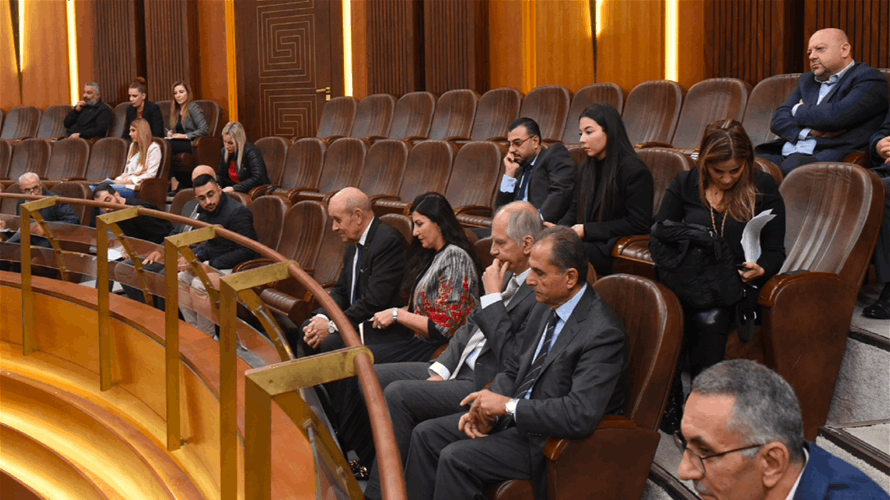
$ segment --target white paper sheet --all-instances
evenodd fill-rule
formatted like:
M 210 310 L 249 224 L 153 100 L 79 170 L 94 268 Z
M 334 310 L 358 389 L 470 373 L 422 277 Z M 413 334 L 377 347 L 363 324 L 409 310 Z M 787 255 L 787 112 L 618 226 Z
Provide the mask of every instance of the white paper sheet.
M 756 263 L 760 256 L 762 251 L 760 241 L 760 235 L 763 227 L 776 216 L 772 214 L 772 208 L 762 212 L 753 218 L 746 224 L 741 240 L 741 244 L 743 248 L 745 256 L 745 262 L 749 262 Z

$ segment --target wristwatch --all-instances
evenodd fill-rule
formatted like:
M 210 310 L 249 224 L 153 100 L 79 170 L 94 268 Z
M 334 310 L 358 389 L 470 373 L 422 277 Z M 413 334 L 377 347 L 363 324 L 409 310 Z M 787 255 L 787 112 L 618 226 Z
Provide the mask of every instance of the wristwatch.
M 328 333 L 330 334 L 334 334 L 337 330 L 335 323 L 331 320 L 329 320 L 328 325 Z
M 397 323 L 398 313 L 398 308 L 394 308 L 396 307 L 392 308 L 392 319 L 394 324 Z
M 508 416 L 515 418 L 515 413 L 518 402 L 518 399 L 514 398 L 505 403 L 505 411 Z

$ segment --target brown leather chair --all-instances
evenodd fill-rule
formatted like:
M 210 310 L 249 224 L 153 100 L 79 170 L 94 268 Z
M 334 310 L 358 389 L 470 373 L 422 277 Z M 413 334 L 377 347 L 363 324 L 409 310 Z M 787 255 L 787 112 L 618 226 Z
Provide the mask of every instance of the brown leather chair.
M 170 206 L 169 213 L 177 215 L 181 215 L 184 207 L 189 201 L 194 200 L 194 192 L 193 188 L 184 188 L 179 190 L 173 198 Z
M 2 129 L 0 129 L 0 139 L 15 140 L 30 138 L 35 137 L 40 119 L 41 111 L 37 108 L 33 106 L 16 106 L 7 113 L 4 120 Z
M 782 375 L 795 390 L 801 405 L 804 423 L 804 434 L 807 439 L 815 439 L 819 427 L 825 424 L 844 354 L 858 292 L 866 274 L 883 216 L 885 190 L 882 182 L 873 172 L 855 165 L 840 163 L 814 163 L 797 168 L 786 177 L 780 188 L 786 207 L 786 258 L 780 273 L 765 284 L 759 298 L 763 316 L 763 326 L 757 329 L 753 341 L 742 345 L 736 336 L 732 336 L 727 347 L 727 358 L 748 358 L 762 361 Z
M 163 121 L 166 128 L 169 124 L 171 111 L 171 107 L 172 101 L 168 100 L 161 101 L 155 101 L 155 104 L 157 104 L 161 110 Z
M 73 178 L 82 179 L 85 177 L 90 153 L 90 147 L 86 140 L 79 138 L 67 138 L 63 140 L 57 141 L 53 144 L 45 176 L 47 181 L 62 181 Z
M 0 179 L 8 178 L 8 171 L 13 150 L 13 146 L 11 142 L 4 140 L 0 140 Z
M 588 157 L 586 152 L 584 150 L 580 145 L 576 145 L 570 146 L 568 148 L 569 153 L 572 158 L 575 165 L 579 167 L 585 163 Z
M 761 158 L 755 158 L 755 164 L 756 168 L 769 174 L 773 177 L 777 184 L 781 186 L 781 184 L 784 179 L 784 175 L 779 166 L 768 160 Z
M 487 91 L 478 101 L 473 126 L 470 133 L 470 140 L 477 141 L 495 140 L 500 141 L 506 141 L 509 124 L 518 118 L 523 95 L 520 91 L 512 88 L 500 88 Z
M 641 498 L 660 438 L 658 427 L 673 380 L 683 335 L 683 313 L 679 301 L 673 293 L 662 285 L 641 277 L 619 274 L 598 279 L 592 287 L 622 319 L 627 332 L 629 348 L 629 390 L 624 416 L 606 415 L 591 436 L 583 440 L 549 439 L 544 449 L 547 459 L 547 477 L 550 500 L 582 498 L 634 499 Z M 514 480 L 499 484 L 489 495 L 496 500 L 533 498 L 531 481 Z
M 463 146 L 458 152 L 454 160 L 450 178 L 443 194 L 450 202 L 462 224 L 479 227 L 490 227 L 490 221 L 493 211 L 493 207 L 496 190 L 499 184 L 502 166 L 503 150 L 497 144 L 490 142 L 470 142 Z M 470 219 L 469 216 L 482 216 L 487 222 Z M 462 220 L 461 215 L 466 216 Z
M 146 179 L 137 187 L 137 194 L 138 198 L 149 202 L 161 210 L 164 209 L 166 202 L 166 195 L 169 184 L 172 156 L 172 146 L 167 140 L 160 138 L 154 138 L 152 141 L 160 147 L 162 154 L 161 161 L 156 178 Z
M 539 125 L 542 141 L 551 142 L 561 141 L 572 98 L 572 91 L 560 85 L 545 85 L 533 89 L 523 98 L 519 116 L 533 119 Z
M 624 93 L 620 86 L 613 83 L 597 83 L 582 88 L 573 97 L 567 116 L 561 140 L 564 144 L 576 144 L 580 142 L 579 129 L 579 119 L 584 110 L 596 103 L 608 104 L 614 107 L 621 113 L 624 102 Z
M 631 143 L 635 145 L 642 145 L 650 143 L 663 144 L 668 144 L 673 136 L 676 130 L 686 90 L 683 86 L 676 82 L 667 80 L 657 80 L 644 82 L 636 86 L 627 96 L 622 116 Z
M 63 182 L 56 184 L 51 191 L 61 197 L 83 199 L 88 200 L 92 199 L 92 192 L 87 185 L 79 182 Z M 85 226 L 89 224 L 90 211 L 88 205 L 80 205 L 72 204 L 70 206 L 80 221 L 80 224 Z
M 277 249 L 283 233 L 285 215 L 290 205 L 288 201 L 281 197 L 275 196 L 260 196 L 249 203 L 248 207 L 253 215 L 254 224 L 257 234 L 259 242 L 263 245 L 272 249 Z
M 177 154 L 172 161 L 187 171 L 191 171 L 198 165 L 209 165 L 215 167 L 219 164 L 220 153 L 223 146 L 219 132 L 223 111 L 217 102 L 210 100 L 194 100 L 195 104 L 199 106 L 203 113 L 208 126 L 208 136 L 196 138 L 192 144 L 194 154 L 184 153 Z M 167 113 L 170 113 L 170 101 L 166 101 Z M 165 127 L 169 126 L 168 118 L 165 118 Z
M 269 186 L 259 186 L 250 192 L 252 198 L 259 196 L 261 192 L 289 198 L 295 188 L 316 188 L 320 177 L 326 149 L 324 142 L 320 138 L 310 137 L 300 139 L 292 143 L 288 148 L 280 178 L 277 184 Z
M 784 103 L 796 86 L 800 76 L 799 73 L 772 76 L 763 80 L 754 87 L 749 97 L 742 124 L 754 146 L 776 139 L 778 136 L 771 132 L 770 125 L 777 108 Z
M 457 150 L 456 146 L 450 142 L 434 140 L 419 142 L 409 153 L 401 185 L 396 196 L 388 197 L 377 196 L 374 201 L 374 210 L 377 215 L 389 213 L 405 213 L 408 206 L 417 196 L 425 192 L 432 191 L 441 193 L 445 190 L 450 176 L 453 160 Z
M 291 201 L 295 203 L 299 201 L 311 199 L 322 202 L 326 195 L 348 186 L 356 186 L 361 178 L 362 169 L 367 153 L 367 145 L 362 139 L 347 137 L 334 141 L 328 148 L 325 155 L 321 173 L 317 187 L 301 187 L 294 190 L 290 196 Z
M 479 239 L 473 243 L 473 248 L 483 268 L 487 268 L 492 263 L 494 258 L 491 254 L 490 251 L 492 243 L 492 238 L 489 236 Z
M 479 98 L 479 94 L 469 89 L 456 89 L 443 93 L 437 101 L 428 138 L 434 140 L 451 140 L 458 139 L 469 140 Z
M 316 137 L 323 140 L 326 144 L 341 137 L 348 136 L 352 128 L 358 103 L 357 99 L 351 96 L 334 97 L 325 103 L 318 128 L 317 127 Z
M 125 140 L 118 137 L 107 137 L 98 140 L 91 146 L 90 157 L 86 172 L 85 180 L 97 183 L 109 178 L 113 178 L 123 172 L 124 166 L 127 160 L 128 148 L 128 144 Z
M 390 129 L 387 138 L 402 140 L 422 140 L 427 138 L 429 134 L 432 118 L 436 104 L 436 96 L 429 92 L 412 92 L 402 96 L 398 101 L 395 108 Z
M 398 193 L 404 175 L 410 148 L 406 142 L 393 139 L 386 139 L 375 142 L 369 149 L 362 170 L 362 174 L 357 187 L 367 195 L 371 197 L 372 202 L 379 196 L 393 197 Z
M 653 216 L 658 212 L 665 193 L 676 175 L 683 171 L 690 170 L 696 166 L 689 157 L 675 150 L 662 148 L 645 148 L 637 152 L 652 174 L 654 183 L 653 202 Z M 615 272 L 622 273 L 627 273 L 654 279 L 655 275 L 649 252 L 649 240 L 648 235 L 621 237 L 613 249 L 613 264 Z
M 36 137 L 46 139 L 54 139 L 66 136 L 66 129 L 64 125 L 64 120 L 67 115 L 73 108 L 71 105 L 54 105 L 46 108 L 41 114 L 37 129 Z
M 413 226 L 411 221 L 407 216 L 402 214 L 390 213 L 391 214 L 386 214 L 380 217 L 381 221 L 386 223 L 399 231 L 407 243 L 410 245 L 413 240 Z
M 2 130 L 2 126 L 4 121 L 5 113 L 3 109 L 1 107 L 0 109 L 0 130 Z
M 18 200 L 14 198 L 4 198 L 0 200 L 0 213 L 8 215 L 17 215 L 16 212 L 17 204 Z M 22 194 L 20 186 L 16 181 L 15 183 L 4 186 L 0 184 L 0 192 L 11 194 Z
M 266 169 L 267 175 L 272 185 L 279 185 L 284 167 L 284 163 L 287 153 L 288 145 L 288 141 L 280 137 L 272 137 L 264 137 L 256 141 L 255 145 L 260 151 L 262 155 Z M 254 191 L 251 190 L 252 196 Z
M 729 119 L 739 120 L 743 119 L 748 97 L 751 92 L 751 85 L 741 80 L 732 78 L 711 78 L 697 83 L 691 87 L 686 95 L 675 133 L 670 143 L 672 147 L 684 150 L 694 150 L 698 148 L 706 126 L 713 121 Z
M 126 112 L 131 103 L 127 102 L 124 102 L 117 105 L 113 108 L 113 115 L 111 124 L 108 132 L 107 137 L 121 138 L 124 132 L 124 128 L 126 125 Z
M 359 102 L 356 110 L 353 125 L 349 135 L 355 138 L 366 139 L 374 137 L 387 137 L 390 128 L 396 103 L 396 99 L 392 95 L 386 94 L 373 94 L 366 97 Z
M 45 177 L 47 165 L 51 152 L 51 145 L 47 140 L 34 138 L 22 140 L 15 148 L 14 147 L 7 172 L 7 177 L 2 184 L 8 185 L 18 181 L 18 177 L 27 172 L 32 172 L 38 175 L 41 179 Z

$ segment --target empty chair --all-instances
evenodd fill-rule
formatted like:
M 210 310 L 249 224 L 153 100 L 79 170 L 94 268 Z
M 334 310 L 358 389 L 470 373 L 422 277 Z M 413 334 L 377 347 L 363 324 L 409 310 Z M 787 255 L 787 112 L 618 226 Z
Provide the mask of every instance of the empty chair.
M 14 148 L 7 171 L 7 179 L 10 181 L 3 184 L 9 184 L 13 181 L 17 181 L 19 176 L 28 172 L 32 172 L 38 175 L 39 177 L 44 178 L 48 161 L 51 153 L 51 147 L 49 142 L 43 139 L 30 138 L 32 139 L 25 139 Z
M 261 152 L 266 169 L 267 175 L 270 181 L 271 185 L 277 185 L 280 180 L 288 147 L 288 142 L 284 139 L 280 137 L 264 137 L 256 141 L 255 145 Z M 264 186 L 259 186 L 250 191 L 252 199 L 255 193 L 261 193 Z
M 0 129 L 0 139 L 15 140 L 35 137 L 40 119 L 41 111 L 37 108 L 33 106 L 16 106 L 7 113 L 4 119 L 2 129 Z
M 391 139 L 426 139 L 429 134 L 433 114 L 436 104 L 436 97 L 430 92 L 412 92 L 402 96 L 397 102 L 387 137 Z
M 92 145 L 88 164 L 85 179 L 93 183 L 97 183 L 109 178 L 114 178 L 122 172 L 127 159 L 128 147 L 127 142 L 119 137 L 106 137 L 99 140 Z
M 470 139 L 474 141 L 497 140 L 505 142 L 509 124 L 518 118 L 523 95 L 520 91 L 512 88 L 500 88 L 490 90 L 483 94 L 477 105 L 473 126 L 470 133 Z
M 642 82 L 628 94 L 622 114 L 623 119 L 631 144 L 638 145 L 653 143 L 660 145 L 668 145 L 676 130 L 686 89 L 678 83 L 666 80 Z
M 66 136 L 66 129 L 64 125 L 64 120 L 67 115 L 73 108 L 69 105 L 55 105 L 47 108 L 41 114 L 37 129 L 36 137 L 46 139 L 54 139 Z
M 776 110 L 788 97 L 796 86 L 800 76 L 798 73 L 773 76 L 763 80 L 755 86 L 749 97 L 744 116 L 743 125 L 754 146 L 779 138 L 770 129 L 771 120 Z
M 465 213 L 491 217 L 494 200 L 495 190 L 500 180 L 502 151 L 499 146 L 491 142 L 470 142 L 463 146 L 455 157 L 448 185 L 443 193 L 458 214 Z
M 88 186 L 79 182 L 61 182 L 52 187 L 51 191 L 61 197 L 83 199 L 92 199 L 92 192 Z M 89 206 L 85 205 L 71 204 L 70 206 L 79 220 L 81 225 L 88 225 L 90 214 Z
M 447 140 L 455 138 L 468 139 L 472 128 L 479 96 L 475 91 L 468 89 L 458 89 L 448 91 L 441 95 L 437 101 L 428 138 L 434 140 Z
M 712 78 L 700 82 L 692 86 L 686 95 L 675 133 L 670 143 L 674 148 L 691 150 L 699 147 L 703 133 L 707 125 L 713 121 L 731 119 L 742 121 L 751 88 L 750 84 L 738 79 L 729 78 Z
M 396 197 L 376 197 L 374 203 L 374 210 L 378 215 L 388 213 L 402 213 L 406 208 L 418 195 L 429 191 L 444 192 L 449 179 L 456 148 L 453 144 L 443 141 L 428 140 L 418 143 L 409 153 L 401 185 Z
M 107 134 L 107 137 L 113 137 L 118 138 L 122 137 L 126 123 L 126 112 L 131 103 L 127 102 L 124 102 L 114 106 L 112 121 Z
M 17 204 L 18 200 L 14 198 L 4 198 L 0 200 L 0 213 L 8 215 L 17 215 L 16 212 Z M 11 194 L 22 194 L 20 186 L 17 182 L 4 186 L 0 184 L 0 192 Z
M 287 197 L 291 194 L 291 190 L 298 188 L 316 188 L 320 177 L 326 148 L 324 143 L 320 138 L 301 138 L 289 146 L 285 159 L 282 175 L 275 189 L 270 193 Z
M 308 199 L 321 200 L 328 194 L 348 186 L 354 186 L 358 184 L 367 152 L 366 142 L 356 138 L 341 138 L 332 143 L 326 152 L 318 185 L 315 189 L 309 188 L 298 188 L 291 198 L 292 202 Z
M 375 142 L 368 150 L 362 170 L 362 175 L 357 187 L 372 199 L 379 195 L 393 196 L 398 192 L 405 170 L 410 147 L 403 141 L 389 139 Z
M 8 174 L 9 164 L 11 159 L 13 148 L 12 144 L 8 141 L 0 140 L 0 179 L 7 178 Z
M 358 103 L 357 99 L 351 96 L 334 97 L 325 103 L 317 130 L 316 137 L 323 140 L 328 143 L 338 138 L 348 136 L 352 128 Z
M 276 250 L 286 258 L 294 260 L 308 273 L 312 274 L 314 269 L 323 237 L 325 232 L 329 231 L 327 211 L 324 205 L 315 201 L 302 201 L 288 208 L 286 212 L 283 224 L 284 230 Z
M 573 93 L 566 88 L 558 85 L 548 85 L 534 88 L 523 98 L 519 116 L 531 118 L 537 122 L 540 128 L 542 141 L 561 141 Z
M 254 227 L 257 233 L 258 241 L 263 245 L 272 249 L 277 249 L 283 232 L 285 214 L 290 205 L 288 201 L 281 197 L 275 196 L 261 196 L 251 201 L 248 207 L 253 215 Z
M 396 103 L 395 99 L 392 95 L 386 94 L 374 94 L 364 98 L 358 103 L 352 128 L 349 135 L 355 138 L 386 137 L 389 131 Z
M 576 144 L 580 142 L 579 127 L 579 119 L 584 110 L 590 106 L 597 103 L 610 104 L 621 113 L 624 102 L 624 91 L 614 83 L 599 83 L 586 86 L 578 91 L 572 99 L 562 135 L 561 141 L 566 144 Z
M 46 179 L 52 181 L 63 181 L 69 179 L 82 179 L 85 177 L 90 153 L 89 143 L 85 140 L 80 138 L 68 138 L 54 143 L 52 149 L 45 175 Z

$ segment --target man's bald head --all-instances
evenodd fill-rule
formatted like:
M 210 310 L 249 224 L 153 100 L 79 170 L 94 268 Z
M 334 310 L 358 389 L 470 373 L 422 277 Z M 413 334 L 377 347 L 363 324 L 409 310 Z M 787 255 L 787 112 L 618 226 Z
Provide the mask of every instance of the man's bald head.
M 807 53 L 811 69 L 819 81 L 826 81 L 833 75 L 837 74 L 849 65 L 852 61 L 851 46 L 845 31 L 835 28 L 827 28 L 816 32 L 810 37 Z
M 353 243 L 359 242 L 366 229 L 371 222 L 374 216 L 371 202 L 367 195 L 357 188 L 348 187 L 341 190 L 331 197 L 328 204 L 328 213 L 332 220 L 333 230 L 339 234 L 344 242 Z
M 191 177 L 193 181 L 202 175 L 208 175 L 216 177 L 216 171 L 211 167 L 207 165 L 198 165 L 192 172 Z
M 347 187 L 334 194 L 328 204 L 332 205 L 335 203 L 342 203 L 346 210 L 351 211 L 358 209 L 368 212 L 372 212 L 372 205 L 368 196 L 360 190 L 354 187 Z

